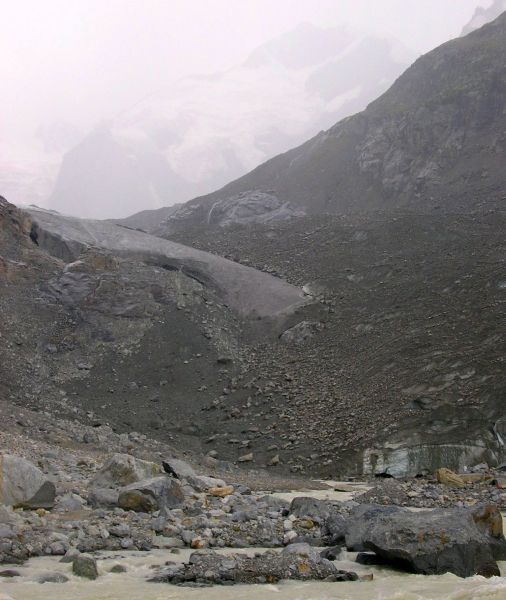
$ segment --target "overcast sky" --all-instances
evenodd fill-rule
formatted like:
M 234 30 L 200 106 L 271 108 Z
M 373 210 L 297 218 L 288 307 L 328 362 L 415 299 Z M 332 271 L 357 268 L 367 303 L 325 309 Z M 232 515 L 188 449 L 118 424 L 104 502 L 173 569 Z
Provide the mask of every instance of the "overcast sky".
M 13 142 L 31 135 L 38 126 L 59 119 L 67 120 L 86 131 L 98 121 L 113 115 L 161 85 L 188 74 L 213 72 L 243 61 L 250 51 L 261 43 L 306 21 L 322 26 L 345 24 L 395 37 L 417 52 L 422 53 L 458 34 L 477 6 L 490 4 L 490 0 L 14 0 L 0 0 L 1 15 L 0 24 L 0 142 Z

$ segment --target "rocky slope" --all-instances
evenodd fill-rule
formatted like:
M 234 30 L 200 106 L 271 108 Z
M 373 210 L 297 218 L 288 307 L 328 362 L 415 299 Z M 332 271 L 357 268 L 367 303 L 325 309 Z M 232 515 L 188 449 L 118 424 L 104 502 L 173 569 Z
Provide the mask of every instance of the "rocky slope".
M 192 244 L 234 260 L 228 260 L 108 223 L 78 220 L 39 210 L 24 213 L 2 202 L 2 343 L 0 354 L 2 397 L 16 414 L 23 410 L 38 411 L 90 425 L 112 427 L 117 434 L 140 432 L 192 452 L 247 467 L 266 467 L 273 473 L 329 474 L 385 472 L 402 475 L 430 472 L 443 464 L 456 470 L 485 460 L 494 465 L 502 460 L 506 430 L 502 418 L 504 340 L 503 213 L 458 217 L 398 214 L 394 219 L 307 217 L 265 225 L 208 228 L 190 233 Z M 302 286 L 310 303 L 299 295 Z
M 450 464 L 457 468 L 484 460 L 493 463 L 504 457 L 504 448 L 496 433 L 504 428 L 501 399 L 506 383 L 504 376 L 505 335 L 502 325 L 505 318 L 504 235 L 505 211 L 477 212 L 468 215 L 424 214 L 399 211 L 339 217 L 306 217 L 268 225 L 195 228 L 172 237 L 285 278 L 319 298 L 327 313 L 320 320 L 309 319 L 305 329 L 281 336 L 286 345 L 276 350 L 269 344 L 254 356 L 255 371 L 263 375 L 254 382 L 256 403 L 240 409 L 241 416 L 250 411 L 252 425 L 261 409 L 278 412 L 278 423 L 286 423 L 290 431 L 277 451 L 283 461 L 293 452 L 299 469 L 307 470 L 347 463 L 350 470 L 353 456 L 361 465 L 354 468 L 400 475 Z M 237 392 L 230 392 L 214 410 L 223 415 L 236 414 Z M 226 448 L 226 438 L 217 437 L 213 444 Z M 282 405 L 272 400 L 284 396 Z M 225 432 L 229 422 L 221 419 Z
M 302 24 L 294 30 L 257 48 L 245 62 L 224 72 L 202 77 L 189 77 L 169 85 L 162 79 L 159 89 L 140 99 L 136 104 L 99 127 L 66 153 L 49 204 L 51 208 L 79 216 L 99 218 L 126 216 L 141 209 L 153 209 L 183 201 L 217 188 L 248 171 L 269 158 L 298 144 L 341 118 L 363 109 L 369 102 L 378 97 L 415 57 L 395 41 L 353 33 L 343 28 L 321 29 L 309 24 Z
M 361 113 L 344 120 L 300 146 L 276 157 L 218 191 L 191 201 L 170 217 L 160 231 L 171 233 L 192 224 L 206 223 L 214 205 L 242 193 L 268 192 L 279 200 L 312 213 L 348 213 L 352 211 L 406 207 L 426 211 L 442 208 L 447 211 L 467 210 L 483 202 L 492 206 L 502 201 L 505 182 L 504 156 L 506 148 L 506 68 L 504 60 L 506 49 L 506 13 L 493 22 L 466 36 L 447 43 L 418 59 L 394 84 L 388 91 Z

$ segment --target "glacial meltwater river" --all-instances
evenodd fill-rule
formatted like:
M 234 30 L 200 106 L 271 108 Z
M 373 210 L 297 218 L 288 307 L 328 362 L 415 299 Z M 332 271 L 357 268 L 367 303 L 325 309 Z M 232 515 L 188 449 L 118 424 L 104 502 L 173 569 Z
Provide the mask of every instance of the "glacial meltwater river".
M 275 585 L 245 585 L 190 588 L 147 582 L 154 565 L 160 565 L 167 561 L 186 561 L 192 550 L 181 550 L 179 554 L 173 554 L 168 550 L 155 550 L 150 552 L 102 552 L 97 555 L 100 577 L 94 581 L 88 581 L 72 575 L 71 565 L 59 562 L 59 557 L 34 558 L 23 565 L 1 565 L 0 570 L 11 568 L 19 572 L 21 576 L 10 579 L 0 578 L 0 600 L 231 600 L 506 600 L 506 562 L 499 564 L 502 576 L 488 579 L 479 576 L 463 579 L 450 574 L 439 576 L 411 575 L 383 567 L 362 566 L 354 562 L 355 553 L 343 552 L 336 564 L 340 569 L 353 570 L 360 575 L 373 574 L 373 580 L 367 581 L 325 583 L 319 582 L 285 582 Z M 276 495 L 289 499 L 297 495 L 309 495 L 345 500 L 351 496 L 348 492 L 319 492 Z M 64 583 L 37 583 L 39 576 L 49 573 L 63 573 L 69 580 Z M 127 568 L 126 573 L 110 573 L 111 566 L 121 564 Z M 245 549 L 228 549 L 221 551 L 227 553 L 240 552 L 255 553 L 259 548 Z

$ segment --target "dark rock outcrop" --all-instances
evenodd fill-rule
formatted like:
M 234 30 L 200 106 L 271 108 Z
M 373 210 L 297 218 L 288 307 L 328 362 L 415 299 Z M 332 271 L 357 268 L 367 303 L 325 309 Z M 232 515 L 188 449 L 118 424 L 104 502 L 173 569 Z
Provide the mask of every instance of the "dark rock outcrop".
M 179 584 L 194 582 L 205 584 L 228 584 L 239 583 L 243 584 L 274 583 L 284 579 L 339 581 L 352 581 L 358 578 L 355 573 L 338 570 L 332 562 L 322 558 L 308 546 L 302 545 L 295 551 L 288 549 L 279 553 L 271 551 L 251 557 L 245 555 L 237 554 L 226 556 L 210 551 L 192 553 L 187 564 L 172 564 L 162 569 L 151 581 L 164 582 Z

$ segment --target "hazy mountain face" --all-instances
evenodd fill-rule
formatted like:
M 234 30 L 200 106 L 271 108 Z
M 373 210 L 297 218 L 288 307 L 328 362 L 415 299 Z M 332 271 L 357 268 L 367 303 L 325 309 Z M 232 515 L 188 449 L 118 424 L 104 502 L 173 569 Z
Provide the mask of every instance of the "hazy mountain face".
M 492 202 L 500 199 L 506 184 L 504 164 L 506 116 L 506 13 L 495 21 L 468 35 L 443 45 L 417 60 L 387 92 L 361 113 L 344 120 L 300 146 L 265 163 L 250 173 L 212 194 L 192 201 L 169 217 L 166 231 L 179 230 L 189 225 L 208 222 L 209 213 L 217 203 L 240 194 L 267 191 L 281 202 L 288 202 L 311 213 L 337 213 L 406 207 L 422 210 L 438 207 L 451 210 L 474 208 L 483 201 Z
M 50 203 L 51 208 L 82 216 L 103 217 L 121 217 L 141 209 L 155 208 L 188 199 L 221 186 L 278 153 L 285 151 L 341 118 L 361 110 L 387 88 L 409 63 L 413 56 L 392 40 L 359 36 L 344 29 L 321 29 L 305 23 L 289 33 L 258 47 L 242 65 L 214 76 L 187 78 L 170 88 L 155 93 L 93 132 L 65 155 Z

